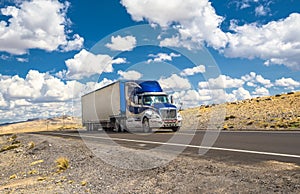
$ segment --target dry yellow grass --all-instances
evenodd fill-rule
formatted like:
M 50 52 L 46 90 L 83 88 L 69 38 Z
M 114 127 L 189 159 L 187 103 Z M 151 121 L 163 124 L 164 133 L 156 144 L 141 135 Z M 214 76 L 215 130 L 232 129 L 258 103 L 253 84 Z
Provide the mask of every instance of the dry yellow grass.
M 28 149 L 33 149 L 35 147 L 35 143 L 32 141 L 28 143 Z
M 14 174 L 10 176 L 9 179 L 14 179 L 18 177 L 16 176 L 18 175 Z
M 81 181 L 81 186 L 86 186 L 87 185 L 87 181 Z
M 59 157 L 61 158 L 56 159 L 57 169 L 58 167 L 58 172 L 64 171 L 65 170 L 69 168 L 69 161 L 68 159 L 64 157 Z
M 29 165 L 32 166 L 43 163 L 45 161 L 43 160 L 38 160 L 33 162 Z
M 21 146 L 20 144 L 11 144 L 13 145 L 8 145 L 4 146 L 0 149 L 0 153 L 6 151 L 10 150 L 15 149 Z

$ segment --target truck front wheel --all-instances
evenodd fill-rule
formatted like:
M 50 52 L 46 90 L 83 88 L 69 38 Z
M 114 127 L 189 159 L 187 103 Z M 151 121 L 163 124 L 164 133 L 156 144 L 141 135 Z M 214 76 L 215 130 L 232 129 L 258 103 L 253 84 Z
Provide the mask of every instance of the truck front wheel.
M 114 124 L 114 128 L 116 132 L 121 132 L 122 130 L 121 131 L 121 126 L 117 120 L 116 120 Z
M 143 117 L 142 127 L 143 125 L 143 132 L 148 133 L 150 133 L 152 131 L 150 127 L 149 120 L 149 119 L 145 117 L 144 119 Z

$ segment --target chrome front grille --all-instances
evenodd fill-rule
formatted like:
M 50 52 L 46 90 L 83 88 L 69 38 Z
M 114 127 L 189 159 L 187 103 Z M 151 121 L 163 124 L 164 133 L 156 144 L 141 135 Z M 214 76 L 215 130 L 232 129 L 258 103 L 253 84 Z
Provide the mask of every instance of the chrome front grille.
M 160 114 L 162 118 L 162 119 L 166 120 L 164 119 L 175 119 L 177 118 L 176 109 L 160 109 Z

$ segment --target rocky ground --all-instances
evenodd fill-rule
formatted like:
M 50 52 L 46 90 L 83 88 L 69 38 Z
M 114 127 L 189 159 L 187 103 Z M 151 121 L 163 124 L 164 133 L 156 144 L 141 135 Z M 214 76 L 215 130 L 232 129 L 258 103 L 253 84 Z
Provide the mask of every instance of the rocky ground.
M 300 130 L 300 92 L 291 92 L 291 93 L 265 97 L 261 97 L 219 105 L 214 105 L 202 106 L 181 111 L 183 118 L 184 124 L 183 128 L 190 128 L 207 129 L 209 122 L 219 122 L 221 129 L 226 130 Z M 221 121 L 220 122 L 217 118 L 218 116 Z
M 106 163 L 99 158 L 79 139 L 67 139 L 37 135 L 21 134 L 23 135 L 8 135 L 0 136 L 0 193 L 275 193 L 300 193 L 300 167 L 294 164 L 271 161 L 247 164 L 209 159 L 204 156 L 179 156 L 165 165 L 151 169 L 139 170 L 131 170 L 119 168 Z M 143 161 L 141 157 L 135 159 Z M 106 145 L 102 145 L 104 149 Z M 119 157 L 123 157 L 120 153 Z

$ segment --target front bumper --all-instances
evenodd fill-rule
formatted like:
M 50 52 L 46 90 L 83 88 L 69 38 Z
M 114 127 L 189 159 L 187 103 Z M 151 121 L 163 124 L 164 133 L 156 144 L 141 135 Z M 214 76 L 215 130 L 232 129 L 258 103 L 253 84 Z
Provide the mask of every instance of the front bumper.
M 150 119 L 150 127 L 153 128 L 170 128 L 181 127 L 181 121 L 179 120 L 168 120 L 154 119 Z
M 177 127 L 181 127 L 181 121 L 175 120 L 165 120 L 167 121 L 163 121 L 161 128 L 170 128 Z

